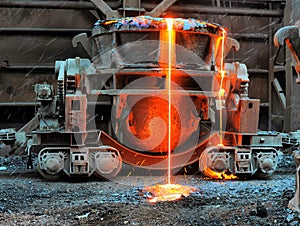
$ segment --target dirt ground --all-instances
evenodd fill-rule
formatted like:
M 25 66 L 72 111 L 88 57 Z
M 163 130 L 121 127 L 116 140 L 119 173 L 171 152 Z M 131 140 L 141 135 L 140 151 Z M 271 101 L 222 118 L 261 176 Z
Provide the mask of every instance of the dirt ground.
M 210 180 L 199 174 L 186 176 L 181 175 L 173 177 L 173 182 L 194 187 L 196 191 L 189 196 L 176 201 L 150 204 L 147 199 L 151 194 L 143 191 L 144 186 L 162 182 L 166 178 L 158 176 L 122 176 L 110 181 L 101 181 L 95 178 L 81 181 L 69 180 L 54 182 L 47 181 L 39 176 L 35 171 L 27 172 L 20 170 L 13 170 L 12 166 L 16 166 L 18 161 L 24 161 L 20 156 L 14 163 L 4 158 L 0 162 L 7 167 L 6 171 L 0 171 L 0 225 L 217 225 L 300 225 L 300 214 L 292 211 L 287 207 L 289 200 L 294 196 L 295 184 L 294 174 L 281 171 L 277 172 L 270 180 L 247 180 L 225 181 Z

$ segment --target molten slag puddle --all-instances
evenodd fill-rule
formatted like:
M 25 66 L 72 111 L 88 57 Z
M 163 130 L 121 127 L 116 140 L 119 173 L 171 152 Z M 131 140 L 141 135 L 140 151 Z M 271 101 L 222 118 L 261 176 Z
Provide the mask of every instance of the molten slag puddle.
M 234 180 L 239 179 L 239 178 L 231 173 L 227 172 L 224 172 L 220 173 L 210 170 L 212 169 L 207 168 L 205 171 L 205 175 L 208 175 L 210 179 L 214 179 L 229 180 Z
M 152 197 L 148 197 L 148 201 L 151 203 L 162 202 L 169 201 L 173 201 L 181 199 L 182 197 L 186 197 L 190 195 L 190 193 L 194 192 L 197 190 L 191 186 L 187 186 L 178 184 L 158 184 L 154 186 L 147 186 L 143 189 L 147 192 L 150 192 L 152 195 Z
M 239 179 L 238 178 L 238 177 L 232 174 L 220 173 L 216 173 L 216 174 L 218 178 L 217 179 L 233 180 Z

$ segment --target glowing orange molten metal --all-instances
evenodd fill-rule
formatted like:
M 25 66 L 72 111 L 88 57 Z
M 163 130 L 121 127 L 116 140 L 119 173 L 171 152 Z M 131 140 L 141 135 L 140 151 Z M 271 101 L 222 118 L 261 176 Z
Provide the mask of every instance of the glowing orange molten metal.
M 182 196 L 184 197 L 188 196 L 191 192 L 195 191 L 195 189 L 191 187 L 178 184 L 171 184 L 171 169 L 172 135 L 172 115 L 173 117 L 172 108 L 172 89 L 171 85 L 172 81 L 172 63 L 175 59 L 174 55 L 175 53 L 174 49 L 175 39 L 175 34 L 173 28 L 173 19 L 166 18 L 167 26 L 167 38 L 163 36 L 167 41 L 168 45 L 167 46 L 167 51 L 161 51 L 165 53 L 160 56 L 164 58 L 167 54 L 168 69 L 166 74 L 166 78 L 167 82 L 166 87 L 168 98 L 168 163 L 167 184 L 158 184 L 154 186 L 149 187 L 145 187 L 145 190 L 153 194 L 153 197 L 149 199 L 149 203 L 155 203 L 161 201 L 172 201 L 180 199 Z
M 145 187 L 145 190 L 153 194 L 153 197 L 148 199 L 150 203 L 154 203 L 164 201 L 172 201 L 180 199 L 180 198 L 189 196 L 190 193 L 196 191 L 196 189 L 190 186 L 186 186 L 178 184 L 158 184 L 154 186 L 149 186 Z
M 167 24 L 168 34 L 168 66 L 167 81 L 168 83 L 166 87 L 167 87 L 168 95 L 168 121 L 168 184 L 172 183 L 171 182 L 171 153 L 172 149 L 171 145 L 172 143 L 171 139 L 172 133 L 171 135 L 172 123 L 171 117 L 172 115 L 172 108 L 171 110 L 172 104 L 172 92 L 171 88 L 172 74 L 172 67 L 171 69 L 172 63 L 172 52 L 173 54 L 172 47 L 173 47 L 175 42 L 173 36 L 174 38 L 173 25 L 173 20 L 169 18 L 166 19 Z
M 220 140 L 219 144 L 222 145 L 223 145 L 223 136 L 222 132 L 223 130 L 222 126 L 223 122 L 222 109 L 222 100 L 225 96 L 225 89 L 223 89 L 223 86 L 225 74 L 226 73 L 224 70 L 224 60 L 225 56 L 224 52 L 225 48 L 225 43 L 226 33 L 225 29 L 222 28 L 222 32 L 221 49 L 221 55 L 220 70 L 219 72 L 221 76 L 220 87 L 218 94 L 219 103 L 220 107 L 219 105 L 220 113 L 219 111 L 220 117 L 220 122 L 219 127 L 220 131 L 219 132 L 220 136 Z
M 219 173 L 212 170 L 208 168 L 206 170 L 205 168 L 205 173 L 203 173 L 211 178 L 215 179 L 230 180 L 238 179 L 238 177 L 232 174 L 227 174 L 227 172 L 225 172 Z

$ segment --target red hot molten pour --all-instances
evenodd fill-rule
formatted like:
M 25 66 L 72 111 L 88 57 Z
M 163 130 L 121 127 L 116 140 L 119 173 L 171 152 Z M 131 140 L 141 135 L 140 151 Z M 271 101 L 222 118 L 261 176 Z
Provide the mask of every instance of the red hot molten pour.
M 183 196 L 185 197 L 189 195 L 191 191 L 192 192 L 196 190 L 191 187 L 178 184 L 171 184 L 171 157 L 173 144 L 172 141 L 172 115 L 173 117 L 172 110 L 172 63 L 174 66 L 175 54 L 174 56 L 175 37 L 175 33 L 173 29 L 173 19 L 168 18 L 166 19 L 167 25 L 167 53 L 168 67 L 166 79 L 166 84 L 168 100 L 168 159 L 168 165 L 167 180 L 167 184 L 158 184 L 154 186 L 149 187 L 145 187 L 145 190 L 151 192 L 154 196 L 148 200 L 153 203 L 160 201 L 171 201 L 179 199 Z M 164 57 L 163 55 L 160 56 Z

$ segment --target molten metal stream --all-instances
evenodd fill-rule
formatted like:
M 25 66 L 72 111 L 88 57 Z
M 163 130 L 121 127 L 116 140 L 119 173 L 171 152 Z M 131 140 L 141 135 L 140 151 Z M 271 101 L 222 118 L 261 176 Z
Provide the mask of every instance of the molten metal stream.
M 171 86 L 172 70 L 171 65 L 172 67 L 172 54 L 173 36 L 172 38 L 173 32 L 173 21 L 171 18 L 167 18 L 166 20 L 167 24 L 168 36 L 168 72 L 166 77 L 167 79 L 168 102 L 168 167 L 167 180 L 168 184 L 171 184 L 171 112 L 172 101 L 171 90 Z
M 223 146 L 223 133 L 222 135 L 223 127 L 222 123 L 223 125 L 222 102 L 223 97 L 224 99 L 225 93 L 225 89 L 223 89 L 223 83 L 225 75 L 224 64 L 224 56 L 225 42 L 226 32 L 224 28 L 220 28 L 222 29 L 222 35 L 221 52 L 220 73 L 221 77 L 220 86 L 218 94 L 219 102 L 219 109 L 220 119 L 219 130 L 220 140 L 219 145 L 222 146 Z

